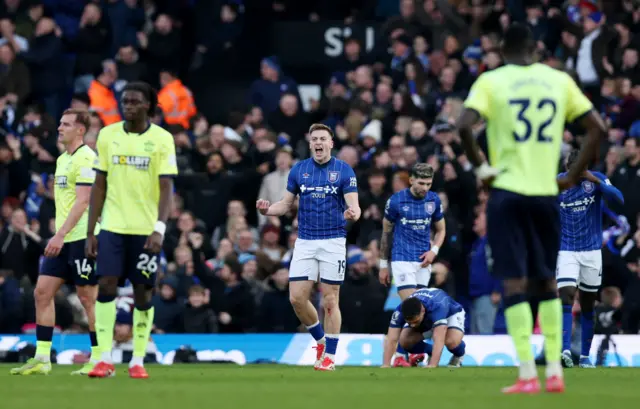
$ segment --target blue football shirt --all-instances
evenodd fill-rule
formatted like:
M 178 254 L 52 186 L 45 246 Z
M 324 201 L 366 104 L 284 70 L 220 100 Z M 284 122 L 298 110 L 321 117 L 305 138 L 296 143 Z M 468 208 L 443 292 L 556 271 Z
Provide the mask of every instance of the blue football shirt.
M 430 235 L 432 222 L 437 222 L 443 218 L 442 206 L 439 196 L 430 190 L 423 198 L 416 198 L 408 188 L 393 194 L 387 202 L 385 209 L 385 217 L 389 222 L 394 223 L 394 228 L 391 257 L 391 261 L 400 261 L 419 262 L 422 254 L 431 248 Z
M 346 221 L 343 214 L 347 207 L 344 197 L 346 193 L 357 192 L 357 181 L 354 171 L 349 165 L 342 161 L 332 157 L 326 164 L 319 164 L 312 158 L 298 162 L 291 170 L 288 177 L 287 190 L 295 195 L 299 195 L 298 226 L 298 238 L 306 240 L 314 240 L 340 238 L 346 238 Z
M 561 251 L 589 251 L 601 249 L 602 245 L 602 226 L 603 196 L 608 196 L 616 198 L 619 191 L 612 186 L 606 176 L 598 172 L 591 172 L 603 182 L 599 185 L 587 180 L 560 193 L 558 197 L 561 219 Z
M 418 298 L 421 302 L 425 309 L 425 314 L 423 320 L 418 329 L 423 333 L 441 325 L 447 325 L 447 319 L 457 313 L 463 311 L 462 306 L 449 296 L 445 291 L 438 289 L 420 289 L 411 295 L 410 298 Z M 399 305 L 393 313 L 389 326 L 392 328 L 403 328 L 406 323 L 401 311 L 401 305 Z

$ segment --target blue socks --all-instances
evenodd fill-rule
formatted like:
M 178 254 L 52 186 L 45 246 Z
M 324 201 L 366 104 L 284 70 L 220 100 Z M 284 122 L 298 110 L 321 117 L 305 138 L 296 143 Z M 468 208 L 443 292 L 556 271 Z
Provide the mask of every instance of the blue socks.
M 326 348 L 325 353 L 333 357 L 336 353 L 338 342 L 338 335 L 328 334 L 326 338 Z
M 449 349 L 449 350 L 453 355 L 457 357 L 461 357 L 464 356 L 465 352 L 466 345 L 464 341 L 461 341 L 459 345 L 452 349 Z
M 309 332 L 316 341 L 321 341 L 325 336 L 323 328 L 319 321 L 314 324 L 310 326 L 306 326 Z
M 562 308 L 563 325 L 562 334 L 563 336 L 562 351 L 571 350 L 571 346 L 572 326 L 573 322 L 572 311 L 572 305 L 563 305 Z M 593 323 L 591 329 L 592 327 L 591 333 L 593 333 Z
M 401 355 L 406 357 L 407 353 L 402 347 L 399 342 L 397 346 L 396 353 L 399 355 Z
M 581 319 L 581 355 L 587 357 L 590 355 L 590 351 L 593 337 L 594 329 L 594 320 L 593 311 L 589 312 L 582 312 Z

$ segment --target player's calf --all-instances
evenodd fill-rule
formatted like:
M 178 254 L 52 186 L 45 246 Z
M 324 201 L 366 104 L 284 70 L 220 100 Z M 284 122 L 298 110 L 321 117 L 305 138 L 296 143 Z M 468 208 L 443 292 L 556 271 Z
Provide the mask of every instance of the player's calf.
M 571 350 L 571 341 L 573 329 L 573 316 L 572 311 L 576 293 L 575 283 L 565 284 L 567 283 L 559 283 L 560 287 L 558 291 L 562 305 L 562 350 L 561 361 L 563 366 L 569 368 L 574 366 Z
M 594 333 L 594 308 L 597 297 L 597 291 L 588 291 L 581 289 L 579 293 L 579 299 L 581 310 L 581 353 L 579 362 L 580 368 L 593 368 L 594 366 L 591 362 L 589 357 Z
M 462 339 L 464 334 L 460 330 L 451 328 L 447 330 L 445 341 L 445 345 L 452 354 L 452 358 L 450 360 L 448 365 L 451 367 L 460 367 L 465 354 L 466 344 Z

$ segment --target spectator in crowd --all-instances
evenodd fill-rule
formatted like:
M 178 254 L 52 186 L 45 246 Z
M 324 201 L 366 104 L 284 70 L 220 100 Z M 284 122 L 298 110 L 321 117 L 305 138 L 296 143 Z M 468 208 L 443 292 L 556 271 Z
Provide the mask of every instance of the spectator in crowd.
M 194 117 L 197 111 L 191 91 L 182 84 L 176 73 L 163 69 L 160 73 L 160 84 L 162 88 L 158 94 L 158 101 L 164 116 L 164 122 L 169 125 L 181 125 L 186 129 L 189 127 L 191 118 Z
M 193 285 L 189 290 L 188 301 L 182 313 L 181 321 L 183 325 L 181 332 L 192 334 L 202 334 L 218 332 L 218 325 L 216 316 L 209 304 L 209 291 L 199 285 Z
M 90 108 L 97 113 L 105 126 L 107 126 L 122 120 L 119 110 L 119 105 L 114 92 L 112 88 L 118 77 L 117 67 L 114 61 L 110 60 L 104 60 L 97 69 L 95 73 L 95 79 L 91 82 L 88 90 L 88 94 L 90 99 Z
M 279 105 L 281 98 L 284 93 L 290 93 L 295 96 L 297 101 L 300 101 L 297 89 L 297 84 L 291 79 L 282 75 L 279 59 L 273 55 L 262 60 L 260 69 L 261 71 L 261 79 L 255 81 L 251 86 L 249 93 L 249 104 L 260 107 L 264 113 L 269 114 L 275 111 Z

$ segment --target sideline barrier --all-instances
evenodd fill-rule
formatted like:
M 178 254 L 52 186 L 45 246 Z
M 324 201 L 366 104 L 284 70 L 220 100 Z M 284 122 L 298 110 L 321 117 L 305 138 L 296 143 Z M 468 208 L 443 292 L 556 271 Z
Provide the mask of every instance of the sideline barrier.
M 257 362 L 268 362 L 295 365 L 312 365 L 315 361 L 315 350 L 311 349 L 315 343 L 309 334 L 244 334 L 232 335 L 210 334 L 203 335 L 168 334 L 151 336 L 153 341 L 147 352 L 156 354 L 157 362 L 164 364 L 172 364 L 177 349 L 187 345 L 197 351 L 199 360 L 229 360 L 241 365 Z M 463 362 L 463 366 L 513 366 L 517 364 L 514 348 L 509 337 L 504 335 L 493 336 L 465 336 L 466 354 Z M 381 366 L 384 335 L 344 334 L 340 337 L 336 361 L 336 365 L 365 366 Z M 90 350 L 88 334 L 64 334 L 53 336 L 53 347 L 57 352 L 58 364 L 72 364 L 75 354 L 86 353 Z M 621 335 L 613 337 L 622 366 L 640 367 L 640 335 Z M 0 352 L 17 351 L 28 343 L 35 344 L 35 335 L 0 335 Z M 113 356 L 115 362 L 121 362 L 123 350 L 130 350 L 130 346 L 114 347 Z M 538 334 L 532 337 L 536 357 L 541 352 L 543 339 Z M 591 357 L 593 362 L 603 336 L 595 336 L 592 344 Z M 606 366 L 619 366 L 612 347 L 606 359 Z M 446 349 L 443 353 L 441 364 L 446 364 L 451 356 Z

